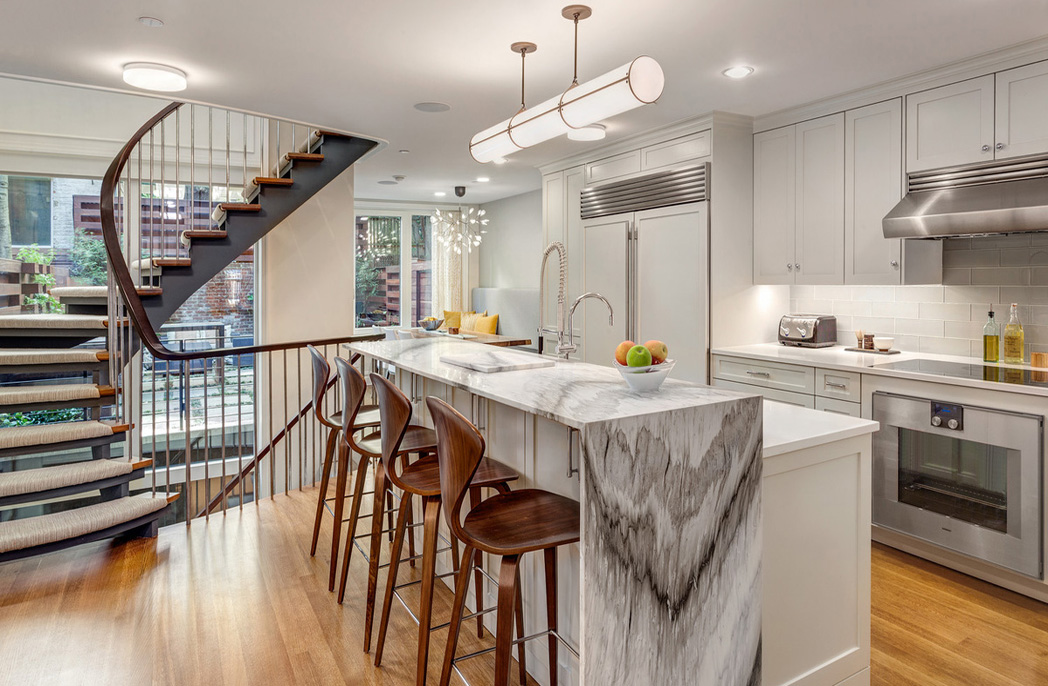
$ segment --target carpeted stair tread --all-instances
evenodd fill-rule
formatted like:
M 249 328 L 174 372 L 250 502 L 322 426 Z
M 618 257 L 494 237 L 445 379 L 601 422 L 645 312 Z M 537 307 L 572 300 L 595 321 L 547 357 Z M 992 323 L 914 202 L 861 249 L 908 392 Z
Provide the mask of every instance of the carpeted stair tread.
M 25 314 L 21 315 L 14 315 L 0 316 L 0 329 L 97 329 L 102 330 L 106 329 L 108 321 L 108 315 L 68 314 Z
M 72 349 L 0 348 L 0 366 L 14 366 L 29 365 L 95 363 L 109 358 L 105 350 L 76 348 Z
M 104 390 L 107 396 L 112 394 L 112 388 L 99 386 L 91 384 L 56 384 L 52 385 L 35 385 L 0 387 L 0 406 L 15 405 L 31 403 L 59 402 L 101 398 Z
M 107 298 L 108 290 L 107 286 L 65 286 L 63 287 L 53 287 L 49 291 L 52 296 L 59 299 L 64 298 Z
M 110 436 L 114 433 L 112 425 L 98 421 L 76 421 L 50 424 L 0 428 L 0 449 L 5 449 L 39 445 L 45 445 Z
M 167 493 L 145 493 L 72 510 L 0 523 L 0 554 L 73 538 L 131 521 L 163 509 L 170 502 Z
M 124 459 L 105 459 L 85 461 L 48 467 L 11 472 L 0 472 L 0 497 L 37 493 L 129 474 L 134 470 L 134 464 Z

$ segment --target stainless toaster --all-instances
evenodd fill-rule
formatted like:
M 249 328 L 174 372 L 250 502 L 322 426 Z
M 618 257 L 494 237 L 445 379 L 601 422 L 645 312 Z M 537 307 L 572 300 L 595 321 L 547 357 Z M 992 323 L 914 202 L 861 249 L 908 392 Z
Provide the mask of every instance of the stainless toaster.
M 832 346 L 837 343 L 837 331 L 836 318 L 831 315 L 797 314 L 789 314 L 782 317 L 779 324 L 778 341 L 784 345 L 818 348 Z

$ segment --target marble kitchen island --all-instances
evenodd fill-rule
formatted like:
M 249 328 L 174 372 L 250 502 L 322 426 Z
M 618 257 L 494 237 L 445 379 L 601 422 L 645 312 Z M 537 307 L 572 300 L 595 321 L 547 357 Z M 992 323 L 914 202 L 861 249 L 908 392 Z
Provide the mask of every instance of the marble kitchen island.
M 669 379 L 658 394 L 633 395 L 614 369 L 516 352 L 492 354 L 485 346 L 457 341 L 407 340 L 348 344 L 350 350 L 395 366 L 397 382 L 420 409 L 427 394 L 450 401 L 482 430 L 490 456 L 514 467 L 523 476 L 514 488 L 539 487 L 582 501 L 582 544 L 560 555 L 560 631 L 582 650 L 581 666 L 563 649 L 558 672 L 561 684 L 644 684 L 858 686 L 869 683 L 870 444 L 877 422 L 758 401 L 754 397 Z M 521 564 L 527 635 L 546 629 L 542 562 L 525 557 Z M 553 364 L 546 368 L 484 373 L 439 361 L 442 356 L 472 353 L 492 366 L 542 359 Z M 545 645 L 529 644 L 528 671 L 542 684 L 548 683 Z M 487 589 L 486 607 L 496 602 L 492 589 Z
M 489 353 L 490 348 L 461 341 L 416 339 L 347 344 L 347 349 L 395 366 L 397 383 L 413 399 L 417 421 L 429 421 L 421 412 L 425 396 L 442 397 L 474 421 L 486 438 L 489 456 L 516 468 L 523 477 L 515 487 L 540 487 L 574 497 L 582 503 L 582 535 L 579 550 L 561 556 L 560 629 L 581 651 L 581 664 L 577 667 L 567 650 L 560 651 L 562 683 L 600 684 L 715 684 L 729 686 L 759 683 L 761 664 L 761 398 L 668 379 L 658 394 L 634 395 L 614 369 L 572 361 L 538 369 L 483 374 L 439 361 L 442 354 Z M 541 555 L 521 566 L 527 634 L 545 629 Z M 545 645 L 528 645 L 529 670 L 541 683 L 546 681 Z M 579 479 L 567 476 L 577 462 Z M 494 602 L 491 588 L 485 606 Z

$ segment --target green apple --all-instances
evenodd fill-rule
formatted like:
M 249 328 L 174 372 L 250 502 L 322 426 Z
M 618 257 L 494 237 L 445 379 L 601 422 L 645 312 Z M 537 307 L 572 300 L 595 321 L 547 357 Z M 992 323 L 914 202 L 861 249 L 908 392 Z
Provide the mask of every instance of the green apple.
M 630 367 L 639 367 L 650 366 L 652 363 L 652 357 L 648 348 L 642 345 L 635 345 L 627 352 L 627 365 Z

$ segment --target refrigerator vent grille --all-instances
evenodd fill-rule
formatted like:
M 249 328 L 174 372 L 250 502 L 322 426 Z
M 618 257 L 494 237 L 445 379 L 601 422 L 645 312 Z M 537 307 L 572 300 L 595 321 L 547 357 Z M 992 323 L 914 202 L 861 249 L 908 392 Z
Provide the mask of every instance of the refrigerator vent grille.
M 661 172 L 581 190 L 581 217 L 585 219 L 709 200 L 709 184 L 710 163 L 670 172 Z

